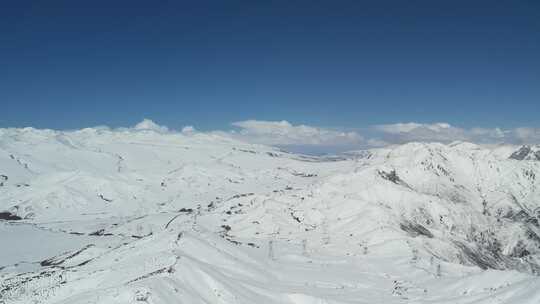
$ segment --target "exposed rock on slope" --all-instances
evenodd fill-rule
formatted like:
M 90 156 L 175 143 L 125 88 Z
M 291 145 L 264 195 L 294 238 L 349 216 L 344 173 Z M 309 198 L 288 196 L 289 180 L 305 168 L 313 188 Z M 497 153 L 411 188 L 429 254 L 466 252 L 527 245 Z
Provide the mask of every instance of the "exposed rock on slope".
M 532 147 L 528 146 L 523 146 L 509 156 L 511 159 L 520 160 L 540 160 L 540 148 L 536 147 L 533 149 Z

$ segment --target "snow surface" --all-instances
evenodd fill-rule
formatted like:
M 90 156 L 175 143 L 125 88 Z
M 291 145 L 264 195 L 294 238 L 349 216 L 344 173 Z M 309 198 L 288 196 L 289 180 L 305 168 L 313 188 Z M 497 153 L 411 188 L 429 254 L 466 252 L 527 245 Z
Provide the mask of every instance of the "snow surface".
M 350 153 L 335 157 L 314 157 L 288 153 L 275 148 L 245 143 L 217 135 L 193 132 L 171 133 L 147 124 L 139 128 L 122 130 L 88 129 L 67 132 L 31 129 L 0 129 L 0 211 L 22 218 L 18 220 L 0 220 L 0 303 L 374 303 L 540 303 L 540 224 L 539 161 L 534 157 L 538 147 L 522 150 L 515 146 L 483 147 L 468 143 L 439 144 L 417 143 Z

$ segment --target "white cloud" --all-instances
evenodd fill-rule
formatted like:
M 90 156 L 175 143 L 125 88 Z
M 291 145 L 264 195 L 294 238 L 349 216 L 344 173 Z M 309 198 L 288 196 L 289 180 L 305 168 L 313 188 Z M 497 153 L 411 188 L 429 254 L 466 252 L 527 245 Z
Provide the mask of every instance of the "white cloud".
M 539 128 L 520 127 L 513 130 L 512 131 L 513 136 L 523 143 L 540 143 L 540 128 Z
M 486 136 L 489 138 L 493 138 L 502 139 L 507 135 L 508 131 L 503 131 L 502 129 L 498 128 L 488 129 L 490 128 L 472 128 L 470 131 L 472 135 L 477 136 Z
M 367 146 L 376 148 L 379 147 L 384 147 L 392 144 L 390 143 L 385 141 L 377 138 L 371 138 L 366 141 L 367 145 Z
M 415 141 L 433 141 L 438 142 L 467 141 L 481 144 L 486 143 L 505 143 L 518 144 L 529 143 L 531 144 L 540 143 L 540 129 L 530 128 L 518 128 L 505 130 L 500 128 L 472 128 L 468 129 L 456 127 L 446 123 L 423 124 L 421 123 L 409 122 L 411 123 L 400 123 L 374 126 L 374 130 L 381 132 L 385 141 L 395 143 L 399 143 Z
M 379 125 L 374 127 L 379 130 L 384 132 L 393 134 L 408 133 L 413 131 L 423 129 L 435 132 L 439 132 L 448 130 L 453 128 L 452 126 L 446 123 L 423 124 L 411 122 L 407 123 L 402 123 Z
M 401 123 L 381 125 L 374 126 L 374 130 L 381 132 L 385 136 L 385 140 L 395 143 L 414 141 L 426 141 L 449 142 L 459 140 L 468 140 L 468 135 L 466 130 L 452 126 L 447 123 L 440 123 L 426 124 L 411 122 L 409 123 Z
M 196 130 L 193 126 L 189 125 L 188 126 L 184 126 L 181 131 L 181 133 L 186 134 L 191 134 L 196 132 Z
M 347 146 L 358 145 L 363 142 L 363 138 L 358 133 L 354 132 L 341 131 L 304 125 L 293 125 L 287 121 L 271 121 L 248 120 L 231 123 L 234 126 L 241 129 L 237 132 L 231 132 L 232 136 L 251 142 L 270 145 L 293 146 L 291 145 L 300 146 L 305 145 L 312 146 Z
M 133 129 L 138 130 L 149 130 L 162 133 L 165 133 L 169 131 L 168 127 L 159 125 L 152 121 L 152 120 L 145 118 L 145 119 L 134 126 Z

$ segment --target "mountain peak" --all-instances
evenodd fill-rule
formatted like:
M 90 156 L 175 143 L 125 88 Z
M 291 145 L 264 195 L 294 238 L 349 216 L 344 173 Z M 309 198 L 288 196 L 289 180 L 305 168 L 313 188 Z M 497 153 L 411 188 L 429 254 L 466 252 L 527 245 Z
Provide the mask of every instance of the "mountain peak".
M 524 145 L 517 150 L 518 151 L 513 152 L 509 158 L 511 159 L 518 160 L 535 160 L 540 161 L 540 148 L 538 147 L 532 147 L 528 145 Z

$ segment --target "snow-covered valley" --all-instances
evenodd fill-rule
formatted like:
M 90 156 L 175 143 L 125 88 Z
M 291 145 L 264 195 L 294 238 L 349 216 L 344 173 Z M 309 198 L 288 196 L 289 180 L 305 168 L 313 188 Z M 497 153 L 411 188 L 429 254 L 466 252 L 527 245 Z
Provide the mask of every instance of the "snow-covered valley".
M 86 129 L 67 132 L 27 129 L 0 129 L 0 303 L 369 303 L 540 303 L 540 148 L 505 145 L 488 147 L 465 143 L 413 143 L 350 153 L 334 157 L 317 157 L 287 153 L 276 148 L 240 142 L 223 136 L 195 132 L 189 134 L 133 130 Z

